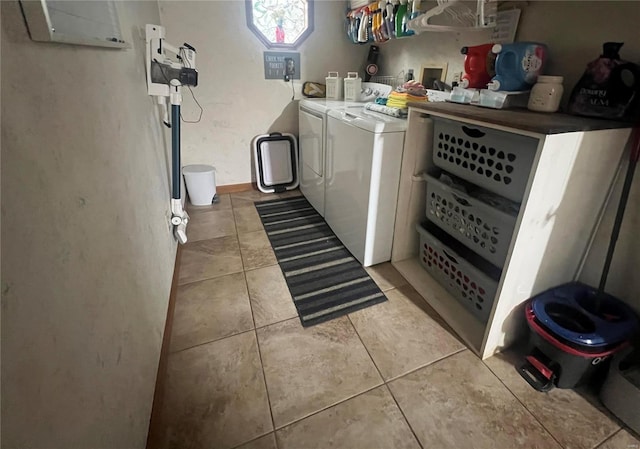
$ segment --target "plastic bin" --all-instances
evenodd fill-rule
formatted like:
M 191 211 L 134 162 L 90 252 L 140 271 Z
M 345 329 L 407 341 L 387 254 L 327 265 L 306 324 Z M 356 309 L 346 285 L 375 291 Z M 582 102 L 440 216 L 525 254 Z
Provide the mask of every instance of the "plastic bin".
M 328 72 L 328 76 L 325 78 L 326 86 L 326 93 L 325 95 L 327 99 L 341 100 L 343 96 L 343 78 L 339 76 L 339 72 Z
M 359 76 L 357 72 L 348 72 L 347 75 L 343 82 L 344 84 L 344 100 L 349 101 L 360 101 L 362 90 L 362 80 Z
M 516 202 L 521 202 L 527 183 L 538 144 L 538 139 L 489 128 L 472 125 L 440 118 L 434 118 L 434 145 L 433 156 L 434 164 L 458 176 L 490 191 Z
M 427 187 L 426 212 L 427 218 L 460 242 L 498 267 L 502 267 L 506 258 L 517 216 L 509 214 L 463 192 L 448 186 L 436 178 L 427 175 Z
M 195 206 L 202 206 L 211 204 L 216 194 L 215 171 L 214 167 L 209 165 L 195 164 L 197 165 L 188 165 L 183 167 L 183 173 L 187 190 L 191 204 Z
M 638 413 L 637 408 L 640 401 L 640 352 L 635 352 L 628 347 L 625 351 L 618 354 L 613 358 L 607 378 L 600 392 L 600 399 L 607 408 L 628 426 L 637 433 L 640 433 L 640 413 Z
M 612 355 L 625 347 L 625 342 L 611 348 L 598 352 L 577 349 L 567 345 L 546 329 L 538 322 L 529 303 L 526 307 L 526 318 L 530 330 L 527 353 L 524 364 L 518 370 L 520 374 L 531 386 L 540 391 L 548 391 L 554 387 L 567 389 L 574 388 L 588 382 L 600 369 L 606 369 L 605 361 Z
M 483 323 L 487 322 L 490 314 L 497 289 L 500 271 L 450 237 L 440 229 L 431 223 L 417 224 L 417 230 L 420 235 L 420 241 L 419 256 L 422 266 L 468 310 Z

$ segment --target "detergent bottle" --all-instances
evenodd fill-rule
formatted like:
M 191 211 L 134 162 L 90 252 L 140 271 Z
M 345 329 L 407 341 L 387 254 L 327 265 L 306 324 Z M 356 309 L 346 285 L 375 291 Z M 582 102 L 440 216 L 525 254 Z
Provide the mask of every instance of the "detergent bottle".
M 492 49 L 492 52 L 497 55 L 495 63 L 495 75 L 487 86 L 489 90 L 498 91 L 517 91 L 530 90 L 532 85 L 536 82 L 538 75 L 542 73 L 543 68 L 547 52 L 547 47 L 543 44 L 531 42 L 517 42 L 510 44 L 495 44 Z
M 484 45 L 462 47 L 461 53 L 465 55 L 464 69 L 465 71 L 460 83 L 460 87 L 465 88 L 486 88 L 487 85 L 495 75 L 495 55 L 491 50 L 495 44 L 482 44 Z
M 396 23 L 395 31 L 396 37 L 401 37 L 405 35 L 403 27 L 406 27 L 406 21 L 405 17 L 407 13 L 407 6 L 408 0 L 400 0 L 400 4 L 398 8 L 397 12 L 395 16 L 395 25 Z

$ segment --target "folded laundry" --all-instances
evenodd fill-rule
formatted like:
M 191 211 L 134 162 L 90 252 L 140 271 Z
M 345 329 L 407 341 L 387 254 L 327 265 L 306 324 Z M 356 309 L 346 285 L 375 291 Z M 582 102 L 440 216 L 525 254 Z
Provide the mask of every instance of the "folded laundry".
M 387 102 L 387 106 L 403 109 L 407 108 L 407 102 L 420 102 L 427 101 L 427 97 L 414 95 L 408 92 L 403 92 L 393 91 L 389 96 Z

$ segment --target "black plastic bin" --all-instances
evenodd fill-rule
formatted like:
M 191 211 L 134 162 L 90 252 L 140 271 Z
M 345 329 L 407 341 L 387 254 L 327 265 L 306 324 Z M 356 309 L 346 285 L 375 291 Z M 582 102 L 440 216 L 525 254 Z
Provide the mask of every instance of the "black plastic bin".
M 548 391 L 554 387 L 563 388 L 574 388 L 589 381 L 597 372 L 607 366 L 603 362 L 607 361 L 611 356 L 626 346 L 626 342 L 614 346 L 598 352 L 591 352 L 587 350 L 580 350 L 568 345 L 544 329 L 537 321 L 530 305 L 527 305 L 526 315 L 528 324 L 531 330 L 529 340 L 527 354 L 524 364 L 519 368 L 520 374 L 531 386 L 540 391 Z

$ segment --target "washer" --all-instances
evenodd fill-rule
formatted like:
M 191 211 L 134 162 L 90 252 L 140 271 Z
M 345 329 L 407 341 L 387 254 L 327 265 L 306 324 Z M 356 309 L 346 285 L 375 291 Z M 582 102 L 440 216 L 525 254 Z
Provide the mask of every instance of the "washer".
M 408 121 L 365 110 L 363 107 L 328 111 L 326 135 L 325 220 L 344 245 L 364 267 L 390 260 L 404 141 Z

